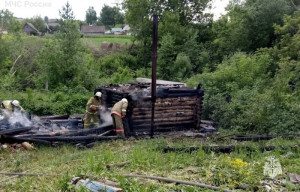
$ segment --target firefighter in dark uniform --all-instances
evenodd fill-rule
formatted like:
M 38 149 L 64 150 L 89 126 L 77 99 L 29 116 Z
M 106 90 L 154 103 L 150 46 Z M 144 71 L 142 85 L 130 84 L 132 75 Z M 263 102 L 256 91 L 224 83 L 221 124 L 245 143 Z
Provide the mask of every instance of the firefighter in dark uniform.
M 122 99 L 122 100 L 116 103 L 115 104 L 111 110 L 111 114 L 113 122 L 114 129 L 119 137 L 125 138 L 123 122 L 122 119 L 124 119 L 126 115 L 126 111 L 128 106 L 128 100 L 125 98 Z
M 94 96 L 89 99 L 86 105 L 86 113 L 84 117 L 84 128 L 88 128 L 92 125 L 97 126 L 95 127 L 99 126 L 99 110 L 101 106 L 101 97 L 102 93 L 100 92 L 96 92 Z

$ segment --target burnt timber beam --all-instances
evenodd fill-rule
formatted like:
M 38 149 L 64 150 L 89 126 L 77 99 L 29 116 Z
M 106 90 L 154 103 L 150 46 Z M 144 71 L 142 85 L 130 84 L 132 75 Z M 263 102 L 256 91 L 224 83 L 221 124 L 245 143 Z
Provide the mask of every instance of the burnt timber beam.
M 52 137 L 33 137 L 33 139 L 42 140 L 50 141 L 55 142 L 53 141 L 62 142 L 78 142 L 85 141 L 83 142 L 90 141 L 97 141 L 110 140 L 117 139 L 120 137 L 114 136 L 54 136 Z
M 29 127 L 31 128 L 27 127 L 24 127 L 26 128 L 19 128 L 11 129 L 0 131 L 0 135 L 14 135 L 20 133 L 26 132 L 31 130 L 33 128 Z
M 42 120 L 46 120 L 57 119 L 68 119 L 69 117 L 69 115 L 52 115 L 50 116 L 42 116 L 38 117 Z
M 46 140 L 41 139 L 29 138 L 25 138 L 10 136 L 3 136 L 3 138 L 2 138 L 5 143 L 9 143 L 22 142 L 30 142 L 38 144 L 48 145 L 52 145 L 50 144 L 52 143 Z
M 64 135 L 67 136 L 82 136 L 92 134 L 98 134 L 96 135 L 103 133 L 107 129 L 111 128 L 112 130 L 112 123 L 108 124 L 104 124 L 99 126 L 101 127 L 86 129 L 85 129 L 77 131 L 73 131 L 72 133 L 66 134 Z

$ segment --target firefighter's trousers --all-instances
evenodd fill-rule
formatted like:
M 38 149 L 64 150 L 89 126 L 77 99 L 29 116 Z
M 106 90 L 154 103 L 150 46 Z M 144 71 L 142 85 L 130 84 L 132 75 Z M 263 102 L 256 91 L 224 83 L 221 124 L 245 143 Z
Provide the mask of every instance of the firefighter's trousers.
M 116 132 L 117 136 L 124 138 L 125 138 L 124 129 L 123 122 L 121 117 L 115 114 L 112 114 L 113 126 Z
M 98 113 L 93 113 L 95 114 L 90 113 L 86 113 L 84 119 L 84 128 L 88 128 L 92 125 L 96 126 L 95 127 L 99 126 L 99 120 Z

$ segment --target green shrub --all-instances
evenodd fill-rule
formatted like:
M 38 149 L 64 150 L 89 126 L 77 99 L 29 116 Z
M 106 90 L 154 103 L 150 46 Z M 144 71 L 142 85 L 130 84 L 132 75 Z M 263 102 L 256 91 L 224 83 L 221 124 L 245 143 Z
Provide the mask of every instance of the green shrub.
M 266 54 L 261 52 L 253 55 L 249 55 L 238 53 L 233 56 L 218 66 L 215 72 L 198 75 L 194 76 L 187 81 L 188 85 L 195 86 L 200 82 L 202 83 L 205 93 L 203 111 L 203 118 L 213 120 L 217 123 L 219 128 L 234 130 L 246 133 L 275 133 L 294 132 L 300 130 L 299 111 L 299 85 L 291 86 L 290 82 L 297 82 L 297 78 L 300 70 L 297 69 L 298 63 L 283 60 L 274 65 L 274 61 Z M 273 71 L 275 66 L 279 67 L 274 76 Z
M 136 71 L 139 67 L 136 61 L 136 59 L 132 56 L 119 53 L 115 53 L 110 55 L 109 55 L 102 58 L 98 60 L 97 65 L 97 71 L 99 75 L 100 81 L 102 85 L 106 84 L 115 83 L 113 84 L 121 83 L 125 83 L 134 79 L 135 75 L 134 69 Z
M 42 91 L 27 89 L 26 92 L 8 91 L 1 91 L 0 96 L 1 101 L 4 100 L 15 100 L 13 99 L 19 100 L 23 108 L 28 112 L 32 114 L 39 115 L 65 114 L 84 113 L 85 111 L 85 107 L 86 103 L 92 94 L 86 91 L 77 91 L 70 89 L 65 88 L 65 92 L 59 91 L 54 92 L 46 91 Z

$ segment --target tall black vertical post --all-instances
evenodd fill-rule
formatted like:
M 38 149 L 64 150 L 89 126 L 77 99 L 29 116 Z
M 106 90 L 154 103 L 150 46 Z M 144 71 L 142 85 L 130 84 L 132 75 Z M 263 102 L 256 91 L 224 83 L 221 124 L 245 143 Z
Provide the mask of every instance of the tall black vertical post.
M 155 128 L 154 121 L 155 104 L 156 100 L 156 75 L 157 57 L 157 50 L 158 32 L 158 15 L 153 15 L 153 34 L 152 54 L 152 75 L 151 98 L 152 104 L 151 123 L 151 137 L 153 137 L 154 133 L 154 126 Z

